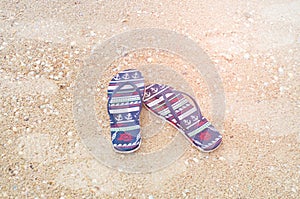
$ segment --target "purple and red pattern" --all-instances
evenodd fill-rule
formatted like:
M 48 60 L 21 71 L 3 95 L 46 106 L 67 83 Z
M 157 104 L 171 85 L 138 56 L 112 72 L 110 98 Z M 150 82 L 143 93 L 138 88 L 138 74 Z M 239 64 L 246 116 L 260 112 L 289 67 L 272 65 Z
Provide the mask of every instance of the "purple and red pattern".
M 107 109 L 110 117 L 111 137 L 113 147 L 116 152 L 124 153 L 128 153 L 132 152 L 136 150 L 140 147 L 141 138 L 140 133 L 140 123 L 139 119 L 142 106 L 142 99 L 144 91 L 144 79 L 141 73 L 137 70 L 129 69 L 130 70 L 125 70 L 117 74 L 110 82 L 108 88 L 108 104 Z
M 151 84 L 146 87 L 143 101 L 147 109 L 159 116 L 164 117 L 167 121 L 173 125 L 183 133 L 191 142 L 195 146 L 200 150 L 206 152 L 210 152 L 214 150 L 219 146 L 222 141 L 222 137 L 220 133 L 208 122 L 206 118 L 202 116 L 200 109 L 195 100 L 189 95 L 185 93 L 176 90 L 169 86 L 160 84 Z M 194 103 L 190 103 L 191 100 Z

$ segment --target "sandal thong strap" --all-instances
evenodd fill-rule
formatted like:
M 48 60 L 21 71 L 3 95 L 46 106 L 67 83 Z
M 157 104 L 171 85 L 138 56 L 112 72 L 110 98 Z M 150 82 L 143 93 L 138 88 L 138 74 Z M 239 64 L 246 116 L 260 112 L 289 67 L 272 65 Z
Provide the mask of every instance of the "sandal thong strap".
M 132 83 L 128 82 L 123 82 L 125 83 L 120 84 L 114 91 L 110 96 L 110 97 L 107 104 L 107 110 L 111 110 L 109 109 L 110 103 L 113 97 L 113 95 L 120 91 L 125 85 L 129 85 L 133 87 L 133 92 L 136 91 L 137 91 L 141 100 L 142 100 L 142 94 L 140 90 L 137 86 Z M 115 118 L 113 117 L 111 117 L 111 119 L 114 125 L 115 124 L 117 123 L 117 122 Z M 137 116 L 135 115 L 133 115 L 133 117 L 135 121 L 135 122 L 139 122 Z M 141 102 L 139 107 L 141 108 L 142 106 L 142 102 Z
M 162 95 L 166 104 L 168 108 L 168 109 L 174 117 L 177 122 L 183 129 L 183 130 L 187 130 L 187 128 L 186 128 L 180 124 L 182 124 L 182 122 L 177 115 L 177 114 L 173 108 L 171 103 L 170 102 L 167 98 L 166 93 L 162 93 Z M 190 99 L 191 99 L 194 104 L 195 108 L 196 107 L 198 115 L 199 113 L 200 115 L 199 114 L 200 121 L 201 121 L 203 117 L 200 109 L 195 99 L 190 95 L 184 92 L 173 90 L 171 91 L 174 93 L 181 94 L 186 96 Z

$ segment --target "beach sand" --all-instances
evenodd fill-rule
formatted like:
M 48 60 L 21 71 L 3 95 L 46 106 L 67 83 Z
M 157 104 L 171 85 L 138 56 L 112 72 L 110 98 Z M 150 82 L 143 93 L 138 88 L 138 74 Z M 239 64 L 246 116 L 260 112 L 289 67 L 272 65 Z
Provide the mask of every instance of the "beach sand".
M 300 1 L 267 0 L 262 2 L 229 0 L 225 1 L 156 1 L 94 1 L 90 0 L 58 1 L 10 1 L 2 0 L 0 4 L 0 111 L 0 198 L 150 198 L 299 198 L 300 192 L 300 95 L 299 67 L 300 59 Z M 116 73 L 129 68 L 136 68 L 143 72 L 146 83 L 165 83 L 192 94 L 197 100 L 204 115 L 216 125 L 223 135 L 223 144 L 213 153 L 204 153 L 192 147 L 176 129 L 143 109 L 141 119 L 143 143 L 140 149 L 134 154 L 126 155 L 112 154 L 110 159 L 95 153 L 89 145 L 88 136 L 103 135 L 109 145 L 101 146 L 108 151 L 112 150 L 110 145 L 109 122 L 106 107 L 107 84 Z M 88 127 L 85 134 L 79 130 L 74 107 L 77 108 L 75 91 L 79 76 L 92 65 L 97 65 L 97 53 L 104 42 L 122 33 L 143 28 L 155 28 L 168 30 L 184 35 L 196 44 L 206 53 L 220 78 L 224 103 L 214 104 L 214 91 L 207 82 L 207 77 L 197 67 L 179 55 L 159 49 L 140 49 L 133 52 L 123 53 L 109 65 L 99 67 L 101 74 L 94 85 L 88 85 L 94 90 L 92 107 L 99 131 Z M 215 109 L 224 110 L 222 120 L 216 120 Z M 137 173 L 131 165 L 137 165 Z M 150 157 L 153 152 L 159 155 Z

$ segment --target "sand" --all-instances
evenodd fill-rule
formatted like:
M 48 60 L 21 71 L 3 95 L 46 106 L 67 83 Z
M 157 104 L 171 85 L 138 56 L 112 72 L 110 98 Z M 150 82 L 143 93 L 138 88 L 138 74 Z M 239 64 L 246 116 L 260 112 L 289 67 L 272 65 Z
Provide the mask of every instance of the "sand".
M 300 1 L 267 0 L 262 2 L 252 1 L 137 1 L 30 1 L 0 1 L 0 155 L 0 198 L 159 198 L 300 198 L 300 131 L 299 126 L 300 104 L 299 88 L 300 36 Z M 106 91 L 108 82 L 118 71 L 135 67 L 144 73 L 147 84 L 155 82 L 169 84 L 194 96 L 199 104 L 204 115 L 219 128 L 223 136 L 223 145 L 213 153 L 203 153 L 192 147 L 176 129 L 152 115 L 146 109 L 142 110 L 142 147 L 134 154 L 120 155 L 113 152 L 110 145 L 108 116 L 106 112 Z M 105 66 L 106 58 L 102 59 L 101 54 L 110 42 L 124 33 L 131 33 L 138 29 L 154 28 L 160 32 L 145 40 L 147 45 L 156 40 L 155 36 L 162 36 L 157 45 L 163 45 L 165 41 L 174 39 L 175 35 L 165 38 L 160 34 L 165 30 L 182 35 L 191 42 L 191 46 L 176 46 L 184 40 L 171 41 L 169 52 L 159 48 L 144 48 L 129 52 L 128 47 L 147 37 L 142 33 L 139 39 L 129 38 L 120 42 L 126 44 L 108 52 L 107 58 L 112 55 L 114 59 Z M 181 50 L 181 54 L 171 52 L 182 47 L 193 51 L 193 45 L 203 50 L 203 55 Z M 209 65 L 193 63 L 193 57 L 204 57 Z M 77 92 L 79 88 L 85 90 L 81 95 Z M 87 73 L 92 68 L 95 73 Z

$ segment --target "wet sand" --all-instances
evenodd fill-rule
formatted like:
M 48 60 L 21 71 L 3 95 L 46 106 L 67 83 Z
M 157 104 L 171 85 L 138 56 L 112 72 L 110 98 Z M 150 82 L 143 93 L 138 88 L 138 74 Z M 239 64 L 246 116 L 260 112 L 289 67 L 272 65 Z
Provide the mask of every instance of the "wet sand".
M 134 2 L 124 1 L 44 1 L 38 2 L 25 0 L 16 2 L 4 1 L 0 2 L 0 95 L 0 166 L 0 198 L 184 198 L 298 198 L 300 194 L 300 132 L 298 119 L 300 114 L 299 80 L 300 44 L 300 1 L 265 1 L 261 3 L 253 1 L 175 1 L 171 2 L 149 1 Z M 181 135 L 176 129 L 151 115 L 144 108 L 142 112 L 143 141 L 142 146 L 135 156 L 140 157 L 157 152 L 163 152 L 165 146 L 176 147 L 183 146 L 181 151 L 174 149 L 171 155 L 172 162 L 150 172 L 128 173 L 125 165 L 122 170 L 111 167 L 102 162 L 91 152 L 78 131 L 74 117 L 74 90 L 77 78 L 84 69 L 89 67 L 88 61 L 97 47 L 112 36 L 139 28 L 158 28 L 170 30 L 187 36 L 201 47 L 209 57 L 222 80 L 226 102 L 224 121 L 215 121 L 223 136 L 223 144 L 219 149 L 211 153 L 203 153 L 194 148 L 182 137 L 182 141 L 175 142 Z M 95 86 L 94 103 L 95 116 L 104 137 L 109 141 L 109 123 L 106 111 L 106 92 L 108 81 L 119 71 L 130 68 L 136 68 L 145 73 L 146 83 L 158 82 L 170 84 L 194 95 L 198 102 L 204 115 L 213 122 L 215 117 L 212 100 L 212 93 L 201 71 L 181 57 L 168 52 L 152 49 L 145 49 L 125 54 L 104 69 Z M 146 159 L 141 165 L 146 165 L 153 162 L 164 162 L 160 159 Z M 119 155 L 120 163 L 124 157 Z M 157 127 L 159 131 L 150 131 Z

